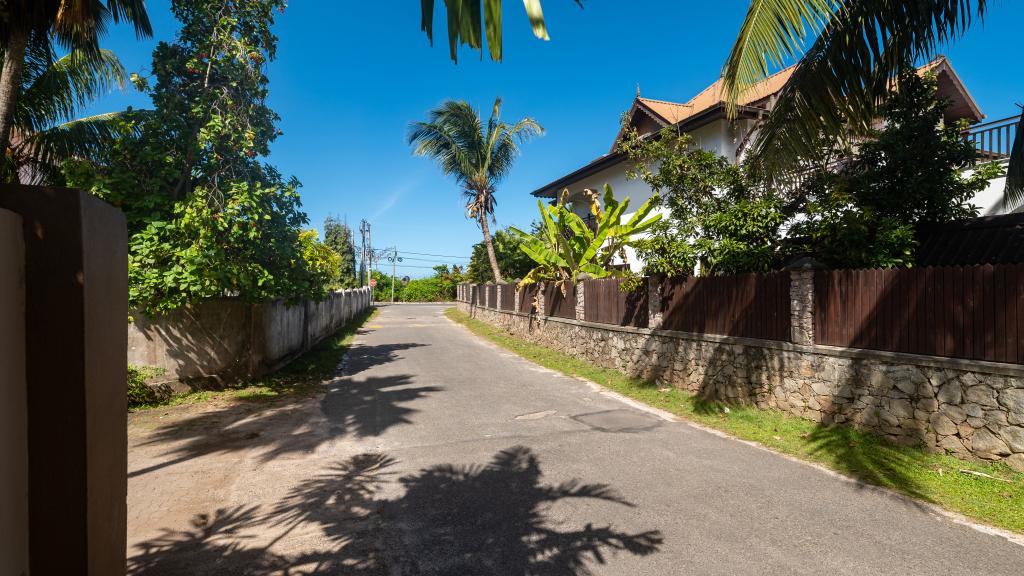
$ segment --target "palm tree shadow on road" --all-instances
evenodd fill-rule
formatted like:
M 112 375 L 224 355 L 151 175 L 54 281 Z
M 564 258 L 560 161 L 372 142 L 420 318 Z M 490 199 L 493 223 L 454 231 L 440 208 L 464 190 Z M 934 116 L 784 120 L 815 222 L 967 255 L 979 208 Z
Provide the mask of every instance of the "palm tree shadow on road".
M 230 574 L 267 575 L 320 574 L 381 575 L 388 574 L 472 576 L 477 575 L 513 576 L 520 575 L 582 576 L 591 574 L 590 566 L 607 563 L 609 556 L 621 553 L 645 557 L 658 551 L 664 539 L 658 530 L 630 533 L 588 522 L 575 526 L 548 518 L 553 504 L 578 499 L 629 507 L 634 506 L 606 484 L 587 484 L 574 480 L 555 485 L 543 484 L 539 459 L 529 448 L 517 446 L 498 452 L 488 464 L 461 466 L 446 464 L 433 466 L 396 480 L 405 492 L 391 500 L 380 496 L 381 488 L 395 483 L 392 457 L 377 453 L 358 454 L 301 483 L 268 512 L 260 514 L 255 508 L 221 510 L 211 516 L 196 517 L 192 529 L 170 531 L 136 546 L 137 553 L 129 559 L 129 575 L 142 576 L 157 574 Z M 288 556 L 274 551 L 276 543 L 285 541 L 293 534 L 307 532 L 317 527 L 324 536 L 313 539 L 325 549 Z M 269 544 L 247 545 L 251 533 L 264 535 L 275 533 Z

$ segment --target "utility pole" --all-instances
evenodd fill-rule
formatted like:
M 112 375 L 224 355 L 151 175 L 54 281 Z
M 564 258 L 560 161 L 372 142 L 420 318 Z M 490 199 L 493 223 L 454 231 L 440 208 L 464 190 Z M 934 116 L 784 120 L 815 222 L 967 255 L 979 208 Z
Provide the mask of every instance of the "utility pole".
M 391 294 L 391 303 L 393 304 L 395 301 L 395 277 L 396 273 L 397 251 L 397 245 L 393 246 L 392 265 L 393 271 L 392 271 Z
M 360 260 L 359 279 L 361 288 L 367 284 L 366 276 L 367 268 L 367 240 L 369 232 L 369 225 L 364 218 L 360 223 L 360 232 L 361 236 L 360 249 Z

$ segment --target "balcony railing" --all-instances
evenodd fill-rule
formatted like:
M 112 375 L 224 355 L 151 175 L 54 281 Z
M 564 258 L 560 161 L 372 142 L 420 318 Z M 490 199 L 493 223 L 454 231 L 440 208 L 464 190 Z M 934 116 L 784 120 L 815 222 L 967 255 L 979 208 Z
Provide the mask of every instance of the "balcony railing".
M 1020 119 L 1019 115 L 972 126 L 963 132 L 965 138 L 974 144 L 981 156 L 980 160 L 985 162 L 1003 160 L 1008 159 L 1011 151 L 1016 133 L 1016 126 Z

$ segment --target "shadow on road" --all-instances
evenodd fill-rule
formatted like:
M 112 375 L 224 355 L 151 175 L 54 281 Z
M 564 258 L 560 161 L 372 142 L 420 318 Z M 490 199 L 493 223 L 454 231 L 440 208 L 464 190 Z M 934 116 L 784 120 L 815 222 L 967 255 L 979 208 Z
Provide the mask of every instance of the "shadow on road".
M 395 482 L 391 469 L 396 462 L 385 454 L 371 453 L 357 455 L 295 486 L 278 504 L 264 514 L 254 509 L 221 510 L 210 516 L 197 517 L 189 530 L 171 531 L 135 547 L 138 552 L 129 559 L 129 575 L 146 576 L 157 574 L 211 575 L 215 574 L 282 575 L 314 574 L 379 575 L 390 574 L 464 576 L 484 575 L 521 576 L 531 575 L 580 576 L 590 574 L 589 566 L 606 563 L 608 556 L 620 553 L 643 556 L 658 552 L 663 539 L 659 531 L 629 533 L 583 521 L 555 522 L 547 517 L 554 503 L 578 500 L 595 500 L 628 507 L 634 506 L 606 484 L 587 484 L 574 480 L 555 485 L 543 484 L 539 460 L 530 449 L 518 446 L 498 452 L 488 464 L 464 466 L 441 464 L 396 480 L 404 494 L 393 499 L 381 498 L 380 489 Z M 306 538 L 320 545 L 321 550 L 285 555 L 270 551 L 297 533 L 307 534 L 315 527 L 323 536 Z
M 399 359 L 399 352 L 424 345 L 408 343 L 373 346 L 361 346 L 353 350 L 351 362 L 355 372 L 346 369 L 346 374 L 327 383 L 325 393 L 321 399 L 319 414 L 311 406 L 309 398 L 301 395 L 287 397 L 272 404 L 239 403 L 174 421 L 157 429 L 141 446 L 170 446 L 158 464 L 129 472 L 128 477 L 132 478 L 194 458 L 256 448 L 261 450 L 260 458 L 264 463 L 285 455 L 308 453 L 326 441 L 346 437 L 360 438 L 378 435 L 394 426 L 411 423 L 411 416 L 418 410 L 406 404 L 443 389 L 436 386 L 414 386 L 414 377 L 408 374 L 361 378 L 356 375 L 368 366 L 379 366 Z

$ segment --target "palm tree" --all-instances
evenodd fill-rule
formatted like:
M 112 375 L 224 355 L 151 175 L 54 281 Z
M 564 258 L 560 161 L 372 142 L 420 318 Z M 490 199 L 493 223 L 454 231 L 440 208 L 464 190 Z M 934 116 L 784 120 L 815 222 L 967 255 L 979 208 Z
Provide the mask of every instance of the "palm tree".
M 50 53 L 53 41 L 73 51 L 80 50 L 93 55 L 99 53 L 98 39 L 109 22 L 119 23 L 123 20 L 134 25 L 137 37 L 151 36 L 152 31 L 143 0 L 106 0 L 106 5 L 100 0 L 5 0 L 0 8 L 0 49 L 5 56 L 4 65 L 0 73 L 0 150 L 7 148 L 11 132 L 14 109 L 19 90 L 22 86 L 22 76 L 27 53 Z
M 932 57 L 941 45 L 959 39 L 971 25 L 984 19 L 988 0 L 927 0 L 913 3 L 894 0 L 753 0 L 723 70 L 723 91 L 733 113 L 740 94 L 767 75 L 771 69 L 799 57 L 798 65 L 779 95 L 771 111 L 760 128 L 760 134 L 748 157 L 755 172 L 770 178 L 798 167 L 801 161 L 812 159 L 823 149 L 822 141 L 847 133 L 866 134 L 881 101 L 904 66 Z M 1019 144 L 1012 153 L 1006 196 L 1011 204 L 1024 200 L 1024 151 Z
M 31 184 L 54 183 L 64 161 L 73 158 L 92 159 L 124 130 L 121 118 L 125 113 L 119 112 L 77 118 L 79 110 L 114 89 L 124 88 L 127 73 L 113 52 L 102 50 L 92 55 L 79 50 L 57 59 L 51 54 L 31 55 L 26 62 L 22 79 L 21 93 L 12 115 L 12 138 L 6 155 L 12 165 L 10 179 Z
M 486 39 L 491 59 L 497 62 L 502 61 L 502 25 L 501 0 L 483 0 L 483 9 L 481 13 L 481 0 L 445 0 L 447 11 L 448 36 L 451 59 L 456 62 L 458 45 L 467 44 L 473 49 L 483 49 L 481 27 L 485 30 Z M 534 35 L 541 40 L 549 40 L 540 0 L 524 0 L 525 7 Z M 421 0 L 421 28 L 433 44 L 433 22 L 434 0 Z M 582 8 L 584 0 L 572 0 Z
M 430 112 L 429 121 L 411 123 L 407 142 L 414 147 L 414 154 L 429 157 L 436 161 L 445 175 L 453 176 L 462 188 L 466 201 L 467 217 L 477 220 L 482 232 L 495 281 L 501 282 L 502 278 L 488 225 L 488 218 L 493 219 L 496 186 L 510 171 L 513 161 L 519 152 L 519 146 L 534 136 L 543 133 L 543 128 L 531 118 L 523 118 L 511 126 L 500 121 L 501 98 L 497 98 L 490 117 L 485 127 L 477 111 L 465 101 L 448 101 Z

